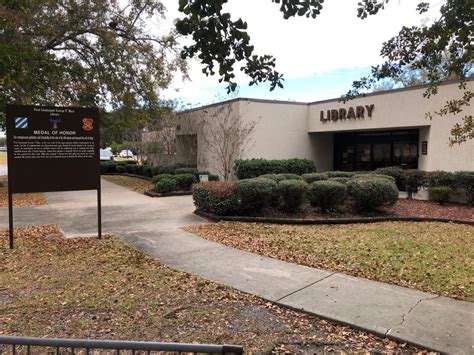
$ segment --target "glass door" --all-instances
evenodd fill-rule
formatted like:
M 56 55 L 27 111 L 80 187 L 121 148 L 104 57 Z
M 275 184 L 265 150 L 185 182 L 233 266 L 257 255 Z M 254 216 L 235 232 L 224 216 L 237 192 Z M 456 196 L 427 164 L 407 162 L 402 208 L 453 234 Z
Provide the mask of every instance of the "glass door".
M 383 167 L 390 166 L 391 164 L 391 143 L 376 143 L 378 144 L 373 144 L 373 153 L 372 168 L 375 169 Z
M 418 144 L 412 143 L 402 143 L 396 142 L 394 144 L 393 161 L 393 165 L 401 167 L 405 169 L 416 169 L 418 164 Z

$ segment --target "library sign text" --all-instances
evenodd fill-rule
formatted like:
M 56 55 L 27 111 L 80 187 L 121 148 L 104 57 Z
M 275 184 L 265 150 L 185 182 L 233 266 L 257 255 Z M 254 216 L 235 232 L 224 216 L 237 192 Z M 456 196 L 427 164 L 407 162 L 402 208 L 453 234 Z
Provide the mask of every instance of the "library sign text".
M 334 109 L 324 111 L 320 111 L 320 120 L 324 122 L 328 121 L 332 121 L 352 119 L 362 119 L 367 116 L 371 119 L 374 108 L 374 104 L 369 105 L 359 106 L 354 107 Z

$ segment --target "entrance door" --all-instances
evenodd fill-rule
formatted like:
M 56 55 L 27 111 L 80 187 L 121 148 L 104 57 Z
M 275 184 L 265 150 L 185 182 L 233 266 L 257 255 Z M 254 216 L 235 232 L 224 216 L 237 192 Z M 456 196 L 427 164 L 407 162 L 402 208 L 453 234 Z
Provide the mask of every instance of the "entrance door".
M 372 165 L 373 169 L 376 169 L 382 167 L 390 166 L 392 164 L 391 157 L 392 153 L 391 152 L 391 143 L 374 143 L 372 146 L 373 154 Z
M 418 141 L 419 133 L 417 128 L 413 130 L 379 131 L 340 133 L 334 135 L 334 169 L 343 171 L 362 170 L 370 171 L 381 167 L 396 166 L 407 169 L 416 169 L 418 166 Z

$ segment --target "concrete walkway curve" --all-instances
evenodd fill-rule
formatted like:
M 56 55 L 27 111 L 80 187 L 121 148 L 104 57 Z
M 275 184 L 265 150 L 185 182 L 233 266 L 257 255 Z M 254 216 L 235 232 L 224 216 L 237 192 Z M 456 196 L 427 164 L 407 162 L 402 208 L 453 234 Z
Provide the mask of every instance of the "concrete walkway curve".
M 201 238 L 183 231 L 181 227 L 202 224 L 209 222 L 193 214 L 194 207 L 190 196 L 151 198 L 102 180 L 103 232 L 118 235 L 128 243 L 175 269 L 191 273 L 286 306 L 354 326 L 372 332 L 443 352 L 457 354 L 472 354 L 474 350 L 474 304 L 423 292 L 332 272 L 293 264 L 234 249 Z M 15 226 L 54 223 L 59 224 L 66 236 L 91 235 L 97 234 L 96 191 L 47 193 L 49 206 L 15 208 Z M 7 209 L 0 209 L 0 228 L 8 228 Z

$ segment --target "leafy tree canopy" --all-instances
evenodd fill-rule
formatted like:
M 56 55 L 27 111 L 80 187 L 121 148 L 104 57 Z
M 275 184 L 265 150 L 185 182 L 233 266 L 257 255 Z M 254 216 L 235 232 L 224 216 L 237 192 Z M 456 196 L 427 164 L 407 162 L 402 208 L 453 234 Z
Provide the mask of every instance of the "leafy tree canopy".
M 346 100 L 361 95 L 372 87 L 376 81 L 388 78 L 400 78 L 407 69 L 414 71 L 423 70 L 428 88 L 425 93 L 426 98 L 436 94 L 441 81 L 453 77 L 460 79 L 460 88 L 463 92 L 462 97 L 448 102 L 435 114 L 442 115 L 461 112 L 464 106 L 469 106 L 473 93 L 466 89 L 465 80 L 471 72 L 474 7 L 471 0 L 447 0 L 440 8 L 441 17 L 427 27 L 403 27 L 397 35 L 383 44 L 380 55 L 387 60 L 381 65 L 372 67 L 371 75 L 353 83 L 353 88 L 342 98 Z M 219 81 L 228 83 L 228 92 L 233 91 L 236 87 L 234 69 L 234 64 L 241 63 L 240 70 L 249 75 L 251 85 L 269 81 L 271 90 L 277 87 L 283 87 L 283 76 L 275 68 L 275 58 L 269 55 L 258 56 L 253 54 L 254 48 L 250 43 L 250 37 L 247 32 L 247 24 L 241 19 L 233 21 L 230 14 L 222 11 L 223 6 L 228 0 L 180 0 L 179 9 L 185 16 L 176 23 L 178 33 L 185 35 L 192 35 L 194 42 L 182 52 L 183 58 L 198 57 L 204 67 L 203 72 L 207 75 L 215 75 L 218 71 Z M 271 0 L 280 6 L 280 10 L 285 19 L 297 16 L 316 18 L 322 12 L 324 0 Z M 464 123 L 453 126 L 451 143 L 460 143 L 474 137 L 474 125 L 472 115 L 464 116 Z M 361 0 L 358 4 L 357 15 L 360 19 L 377 14 L 390 0 Z M 417 5 L 417 9 L 420 14 L 428 10 L 430 4 L 423 2 Z
M 158 90 L 168 86 L 176 70 L 181 69 L 185 74 L 186 66 L 179 54 L 176 41 L 177 34 L 173 32 L 158 36 L 151 34 L 146 25 L 147 18 L 164 16 L 165 9 L 159 0 L 135 0 L 126 2 L 114 0 L 77 1 L 73 0 L 1 0 L 0 5 L 0 112 L 4 112 L 5 103 L 96 106 L 105 109 L 115 109 L 125 105 L 150 109 L 159 105 Z

